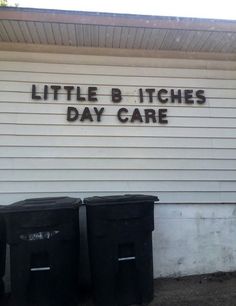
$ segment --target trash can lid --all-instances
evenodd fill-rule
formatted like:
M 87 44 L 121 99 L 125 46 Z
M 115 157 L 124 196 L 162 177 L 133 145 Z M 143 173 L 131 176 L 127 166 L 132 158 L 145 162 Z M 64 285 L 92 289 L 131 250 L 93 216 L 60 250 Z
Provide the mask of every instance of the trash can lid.
M 84 203 L 87 205 L 95 205 L 100 204 L 98 205 L 109 204 L 121 204 L 134 203 L 132 204 L 143 202 L 152 202 L 159 201 L 158 197 L 157 196 L 153 196 L 140 194 L 126 194 L 124 195 L 104 196 L 99 196 L 89 197 L 84 199 Z
M 82 200 L 78 198 L 64 197 L 46 197 L 44 198 L 35 198 L 27 199 L 22 201 L 16 202 L 10 205 L 5 206 L 3 210 L 10 213 L 13 212 L 38 211 L 41 210 L 48 210 L 69 209 L 75 209 L 79 207 L 77 206 L 82 204 Z

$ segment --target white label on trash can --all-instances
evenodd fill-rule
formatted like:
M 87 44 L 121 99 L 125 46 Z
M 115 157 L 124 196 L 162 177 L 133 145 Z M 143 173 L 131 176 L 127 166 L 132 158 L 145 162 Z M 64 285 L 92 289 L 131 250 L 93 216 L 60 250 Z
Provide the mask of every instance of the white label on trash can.
M 20 239 L 27 241 L 32 241 L 43 240 L 47 239 L 48 240 L 59 233 L 58 229 L 53 231 L 44 231 L 26 234 L 22 234 L 20 235 Z
M 123 261 L 134 260 L 137 258 L 135 257 L 124 257 L 122 258 L 118 258 L 118 261 Z
M 37 271 L 49 271 L 50 269 L 50 267 L 40 267 L 36 268 L 30 268 L 30 271 L 34 272 Z

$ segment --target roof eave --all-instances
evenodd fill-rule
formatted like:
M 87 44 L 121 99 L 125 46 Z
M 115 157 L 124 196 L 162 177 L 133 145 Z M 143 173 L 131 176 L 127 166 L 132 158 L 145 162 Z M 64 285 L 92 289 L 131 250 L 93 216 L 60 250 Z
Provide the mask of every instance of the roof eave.
M 225 31 L 236 32 L 236 21 L 232 20 L 210 19 L 190 18 L 180 17 L 160 16 L 146 15 L 124 14 L 77 11 L 58 10 L 46 9 L 25 8 L 9 7 L 0 7 L 0 19 L 12 20 L 51 22 L 72 23 L 79 24 L 113 26 L 127 26 L 160 29 L 169 29 L 209 31 L 213 30 L 216 31 Z

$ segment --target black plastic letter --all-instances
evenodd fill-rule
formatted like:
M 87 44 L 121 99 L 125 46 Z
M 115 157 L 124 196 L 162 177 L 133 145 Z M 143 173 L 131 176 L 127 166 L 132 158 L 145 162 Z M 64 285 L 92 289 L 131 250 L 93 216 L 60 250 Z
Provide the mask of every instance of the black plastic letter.
M 159 109 L 158 114 L 159 119 L 159 123 L 163 124 L 167 124 L 168 122 L 168 120 L 167 119 L 163 119 L 167 117 L 167 109 Z
M 167 103 L 168 102 L 168 98 L 166 96 L 164 99 L 162 95 L 165 94 L 165 95 L 169 92 L 165 89 L 160 89 L 157 94 L 157 96 L 158 100 L 162 103 Z
M 67 110 L 67 121 L 71 121 L 70 122 L 77 120 L 79 116 L 79 114 L 78 110 L 74 107 L 68 107 Z
M 71 93 L 73 89 L 74 91 L 74 86 L 64 86 L 64 88 L 67 92 L 67 101 L 70 101 L 71 99 Z
M 196 97 L 198 98 L 197 103 L 200 104 L 204 104 L 206 102 L 206 98 L 205 95 L 204 90 L 197 90 L 196 93 Z
M 36 86 L 34 83 L 32 86 L 32 99 L 35 100 L 41 100 L 41 96 L 36 94 Z
M 97 101 L 97 96 L 96 98 L 97 93 L 96 90 L 97 92 L 97 87 L 88 87 L 88 101 L 95 102 Z
M 120 122 L 125 123 L 129 120 L 128 119 L 127 117 L 123 118 L 121 117 L 122 113 L 128 113 L 128 109 L 126 108 L 120 108 L 118 111 L 117 116 Z
M 121 90 L 118 88 L 112 88 L 112 102 L 118 103 L 121 102 L 122 98 Z

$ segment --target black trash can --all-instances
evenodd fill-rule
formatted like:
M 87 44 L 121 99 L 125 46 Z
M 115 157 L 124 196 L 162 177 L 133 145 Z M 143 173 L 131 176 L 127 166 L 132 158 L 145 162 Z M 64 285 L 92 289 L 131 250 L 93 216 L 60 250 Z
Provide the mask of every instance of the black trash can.
M 31 304 L 40 305 L 73 305 L 77 288 L 79 248 L 79 221 L 78 210 L 81 200 L 67 197 L 53 197 L 49 198 L 39 198 L 26 200 L 9 205 L 5 210 L 5 217 L 7 229 L 7 242 L 10 246 L 11 289 L 12 299 L 13 304 L 18 306 Z
M 3 278 L 5 274 L 5 270 L 6 254 L 6 230 L 5 221 L 2 212 L 4 206 L 0 206 L 0 298 L 2 298 L 4 294 L 4 283 Z
M 152 246 L 152 232 L 154 228 L 154 202 L 159 200 L 156 196 L 136 195 L 93 197 L 84 199 L 87 211 L 87 219 L 88 239 L 92 278 L 96 305 L 103 306 L 109 306 L 139 304 L 150 302 L 153 298 L 153 269 Z

